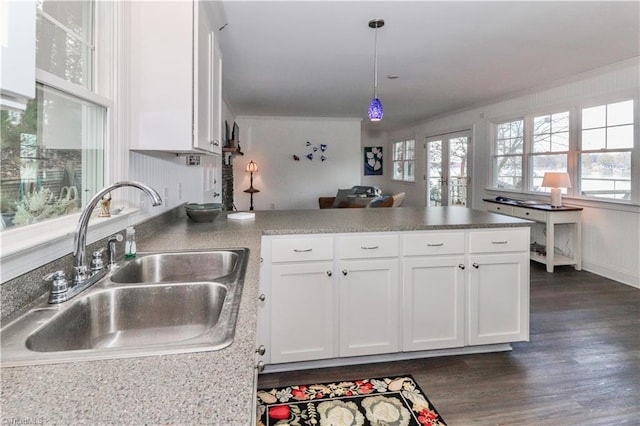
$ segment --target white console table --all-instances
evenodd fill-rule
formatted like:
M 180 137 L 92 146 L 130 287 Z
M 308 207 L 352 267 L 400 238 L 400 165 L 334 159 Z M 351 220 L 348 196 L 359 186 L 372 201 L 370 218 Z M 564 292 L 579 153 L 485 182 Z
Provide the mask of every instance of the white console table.
M 524 204 L 514 200 L 499 201 L 492 199 L 484 199 L 488 211 L 505 215 L 527 219 L 546 224 L 546 255 L 531 252 L 531 259 L 538 262 L 545 264 L 548 272 L 553 272 L 556 265 L 573 265 L 577 271 L 582 269 L 582 229 L 581 214 L 582 208 L 566 206 L 555 208 L 545 204 Z M 574 229 L 573 244 L 573 257 L 558 255 L 554 253 L 555 235 L 555 224 L 573 224 Z

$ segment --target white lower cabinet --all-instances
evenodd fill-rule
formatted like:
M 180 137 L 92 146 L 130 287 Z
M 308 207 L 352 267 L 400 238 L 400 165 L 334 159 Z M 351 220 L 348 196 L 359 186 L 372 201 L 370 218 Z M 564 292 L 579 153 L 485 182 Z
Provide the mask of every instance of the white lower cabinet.
M 522 341 L 529 340 L 529 253 L 525 251 L 519 254 L 487 254 L 469 255 L 469 261 L 470 265 L 467 283 L 468 311 L 467 315 L 468 345 L 478 345 Z
M 339 298 L 340 302 L 339 329 L 339 356 L 343 357 L 398 352 L 398 329 L 398 259 L 390 259 L 352 261 L 341 261 L 339 268 Z
M 271 334 L 270 350 L 272 363 L 281 363 L 330 358 L 334 357 L 333 328 L 335 314 L 334 303 L 334 287 L 332 275 L 333 262 L 278 264 L 271 266 L 271 283 L 270 306 L 271 310 L 270 327 Z
M 413 351 L 459 347 L 464 346 L 465 342 L 464 330 L 465 306 L 464 282 L 465 274 L 464 255 L 447 257 L 413 258 L 403 260 L 403 308 L 402 313 L 403 351 Z
M 334 364 L 338 358 L 406 352 L 461 348 L 466 346 L 498 344 L 529 340 L 529 227 L 462 230 L 337 234 L 297 236 L 268 236 L 263 238 L 262 248 L 264 263 L 261 268 L 260 286 L 262 295 L 258 313 L 258 344 L 266 347 L 265 363 L 273 364 L 332 359 Z

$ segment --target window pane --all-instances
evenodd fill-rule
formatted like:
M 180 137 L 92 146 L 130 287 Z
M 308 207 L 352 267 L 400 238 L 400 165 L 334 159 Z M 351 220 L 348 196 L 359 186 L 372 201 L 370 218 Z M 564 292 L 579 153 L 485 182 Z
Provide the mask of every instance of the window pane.
M 414 161 L 406 161 L 405 164 L 405 174 L 404 179 L 409 181 L 413 181 L 414 179 Z
M 546 116 L 534 117 L 534 127 L 533 131 L 534 135 L 549 133 L 551 132 L 551 115 L 544 115 Z
M 395 161 L 393 164 L 393 178 L 398 180 L 402 180 L 404 170 L 403 169 L 403 162 L 401 161 Z
M 25 112 L 1 112 L 2 173 L 0 183 L 2 229 L 25 225 L 68 214 L 78 210 L 103 184 L 103 153 L 106 113 L 105 108 L 66 95 L 38 84 L 36 99 L 30 101 Z
M 36 1 L 38 10 L 42 10 L 83 39 L 90 43 L 92 8 L 93 3 L 89 1 L 85 1 L 41 0 Z
M 506 189 L 522 189 L 522 157 L 518 156 L 513 156 L 511 157 L 496 157 L 495 161 L 496 161 L 495 167 L 496 173 L 496 187 Z
M 607 105 L 607 126 L 611 126 L 625 124 L 629 124 L 633 123 L 633 100 L 628 100 L 630 101 L 621 102 Z
M 413 140 L 409 140 L 407 141 L 406 142 L 406 157 L 404 157 L 408 160 L 414 160 L 415 158 L 415 141 Z
M 532 176 L 531 191 L 549 192 L 551 188 L 544 188 L 540 187 L 543 177 L 546 172 L 567 172 L 567 154 L 556 154 L 554 155 L 538 155 L 532 156 L 532 162 L 531 166 L 532 172 Z M 567 189 L 562 188 L 563 193 L 567 193 Z
M 551 144 L 551 152 L 565 151 L 569 151 L 569 132 L 561 132 L 552 134 L 551 139 L 552 137 Z
M 561 112 L 563 113 L 552 114 L 552 132 L 556 133 L 557 132 L 569 132 L 569 112 Z
M 533 140 L 534 141 L 533 150 L 534 153 L 538 153 L 549 152 L 551 149 L 551 138 L 549 134 L 541 134 L 539 135 L 534 135 Z
M 591 150 L 604 149 L 606 145 L 605 142 L 605 131 L 604 127 L 599 129 L 585 130 L 582 131 L 582 150 Z
M 606 106 L 604 105 L 595 107 L 582 109 L 582 128 L 587 129 L 600 127 L 604 127 L 606 124 Z
M 92 45 L 86 39 L 92 30 L 89 24 L 83 25 L 79 33 L 73 32 L 73 27 L 68 31 L 37 12 L 36 39 L 36 64 L 37 68 L 44 70 L 68 81 L 86 88 L 92 89 L 92 78 L 93 50 Z M 70 17 L 70 21 L 63 20 L 61 24 L 65 25 L 69 24 L 75 27 L 79 24 L 76 20 L 91 21 L 91 2 L 82 2 L 77 6 L 70 7 L 78 13 L 87 15 L 87 18 Z M 46 2 L 45 7 L 52 5 L 59 2 Z M 86 5 L 82 7 L 81 3 Z
M 394 155 L 393 159 L 396 160 L 400 160 L 404 159 L 404 143 L 402 142 L 397 142 L 395 143 L 394 144 Z
M 611 153 L 603 153 L 581 154 L 581 191 L 583 195 L 595 197 L 610 198 L 629 200 L 631 193 L 631 152 L 615 152 Z
M 619 126 L 615 127 L 607 128 L 607 149 L 616 149 L 633 148 L 634 141 L 633 138 L 633 125 L 627 125 L 625 126 Z

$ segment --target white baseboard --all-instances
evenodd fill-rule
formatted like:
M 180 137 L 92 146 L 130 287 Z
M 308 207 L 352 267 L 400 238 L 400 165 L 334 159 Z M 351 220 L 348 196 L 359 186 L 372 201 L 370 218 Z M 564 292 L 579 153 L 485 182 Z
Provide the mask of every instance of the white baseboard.
M 314 369 L 320 368 L 375 363 L 415 359 L 454 355 L 512 351 L 511 344 L 500 344 L 473 346 L 458 348 L 435 350 L 426 351 L 406 352 L 395 353 L 354 357 L 334 358 L 322 360 L 274 364 L 267 365 L 261 374 L 299 370 Z
M 583 260 L 582 269 L 587 271 L 636 288 L 640 288 L 640 276 L 631 274 L 631 273 L 600 264 Z

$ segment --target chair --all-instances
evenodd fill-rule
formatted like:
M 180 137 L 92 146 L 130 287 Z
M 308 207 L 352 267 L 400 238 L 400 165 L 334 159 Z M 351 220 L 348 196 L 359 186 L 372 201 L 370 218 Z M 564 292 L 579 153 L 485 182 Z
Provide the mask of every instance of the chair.
M 405 198 L 405 192 L 399 192 L 401 193 L 397 193 L 392 196 L 393 202 L 392 207 L 398 207 L 402 206 L 403 203 Z

